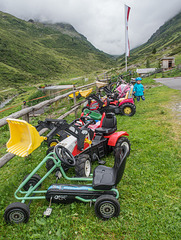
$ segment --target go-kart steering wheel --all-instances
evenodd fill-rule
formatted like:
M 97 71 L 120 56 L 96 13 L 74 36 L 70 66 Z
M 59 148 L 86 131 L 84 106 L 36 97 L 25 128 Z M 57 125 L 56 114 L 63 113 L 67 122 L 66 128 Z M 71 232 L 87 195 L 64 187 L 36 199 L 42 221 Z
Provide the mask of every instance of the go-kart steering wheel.
M 55 147 L 55 152 L 57 156 L 61 161 L 61 162 L 70 167 L 76 166 L 75 165 L 75 159 L 71 152 L 63 146 L 62 146 L 58 144 Z

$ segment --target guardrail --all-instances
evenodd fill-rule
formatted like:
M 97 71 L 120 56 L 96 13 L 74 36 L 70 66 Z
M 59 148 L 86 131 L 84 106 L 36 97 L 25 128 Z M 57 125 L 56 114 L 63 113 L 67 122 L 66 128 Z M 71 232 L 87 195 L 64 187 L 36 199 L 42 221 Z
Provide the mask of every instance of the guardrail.
M 75 87 L 74 86 L 74 90 L 64 94 L 56 97 L 52 99 L 44 101 L 36 105 L 29 107 L 27 107 L 4 118 L 0 119 L 0 127 L 1 127 L 7 124 L 6 118 L 12 118 L 16 119 L 22 117 L 25 119 L 23 120 L 29 120 L 29 114 L 36 110 L 40 109 L 45 106 L 50 105 L 58 101 L 67 97 L 71 94 L 73 94 L 74 98 L 74 104 L 72 107 L 72 109 L 67 112 L 59 117 L 58 119 L 62 119 L 69 115 L 70 113 L 75 112 L 75 119 L 76 117 L 78 108 L 87 100 L 84 100 L 78 103 L 76 101 L 76 97 L 75 93 L 77 90 L 87 88 L 95 85 L 95 82 L 83 86 Z M 7 153 L 2 157 L 0 159 L 0 168 L 3 166 L 10 160 L 14 157 L 17 156 L 11 153 Z M 45 133 L 48 129 L 44 128 L 38 133 L 41 135 Z M 106 78 L 108 79 L 99 79 L 99 81 L 107 81 L 110 79 Z

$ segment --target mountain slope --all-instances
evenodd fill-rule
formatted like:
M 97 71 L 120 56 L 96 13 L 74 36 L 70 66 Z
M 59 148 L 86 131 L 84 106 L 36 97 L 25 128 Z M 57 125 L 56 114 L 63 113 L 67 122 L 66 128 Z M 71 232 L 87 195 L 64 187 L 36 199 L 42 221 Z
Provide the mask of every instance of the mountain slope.
M 115 62 L 110 55 L 104 53 L 95 48 L 91 43 L 89 43 L 85 37 L 77 32 L 71 25 L 62 23 L 56 24 L 45 24 L 32 21 L 27 22 L 19 19 L 8 14 L 1 12 L 0 13 L 0 82 L 6 85 L 11 84 L 13 85 L 21 82 L 32 81 L 51 78 L 56 78 L 68 76 L 74 76 L 95 71 L 99 69 L 110 67 Z
M 180 55 L 181 53 L 181 12 L 168 21 L 157 30 L 146 43 L 130 51 L 130 56 L 128 59 L 128 63 L 129 65 L 134 64 L 145 64 L 148 59 L 153 67 L 158 67 L 159 58 L 160 59 L 164 56 L 173 56 Z M 118 61 L 121 63 L 125 62 L 124 61 L 124 56 L 121 56 Z

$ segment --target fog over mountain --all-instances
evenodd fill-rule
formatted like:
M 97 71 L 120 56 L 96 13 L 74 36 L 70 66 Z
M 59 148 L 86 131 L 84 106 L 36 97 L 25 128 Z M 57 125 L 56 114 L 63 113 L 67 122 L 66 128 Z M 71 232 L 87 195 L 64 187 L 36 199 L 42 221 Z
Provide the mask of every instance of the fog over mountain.
M 29 1 L 25 0 L 0 0 L 0 10 L 11 14 L 17 17 L 25 20 L 34 19 L 41 21 L 47 21 L 52 23 L 61 22 L 67 22 L 74 26 L 75 29 L 82 34 L 97 48 L 107 53 L 117 55 L 123 54 L 125 50 L 125 22 L 124 3 L 131 7 L 129 22 L 129 37 L 131 49 L 146 42 L 156 30 L 168 20 L 181 11 L 181 5 L 180 0 L 152 0 L 154 1 L 146 0 L 124 0 L 126 1 L 118 0 L 42 0 L 33 0 Z

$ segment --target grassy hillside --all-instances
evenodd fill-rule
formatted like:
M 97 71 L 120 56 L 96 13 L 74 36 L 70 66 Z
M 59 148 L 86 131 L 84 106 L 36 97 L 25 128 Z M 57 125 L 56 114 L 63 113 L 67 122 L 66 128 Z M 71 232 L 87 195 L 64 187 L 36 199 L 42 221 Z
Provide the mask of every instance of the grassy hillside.
M 133 64 L 138 67 L 140 66 L 142 67 L 146 67 L 146 62 L 149 61 L 150 63 L 150 67 L 158 67 L 159 63 L 159 60 L 164 56 L 174 56 L 176 59 L 176 64 L 180 64 L 181 62 L 181 57 L 180 59 L 181 51 L 181 40 L 180 42 L 181 36 L 181 12 L 168 21 L 157 30 L 146 43 L 130 51 L 130 56 L 128 59 L 128 65 L 133 65 Z M 124 56 L 121 56 L 118 60 L 118 62 L 123 64 L 122 65 L 124 66 Z
M 104 53 L 98 50 L 88 42 L 86 38 L 80 34 L 70 25 L 61 23 L 53 25 L 51 24 L 44 24 L 31 21 L 27 22 L 14 17 L 6 13 L 0 12 L 0 33 L 1 31 L 0 40 L 0 81 L 3 86 L 15 86 L 23 84 L 27 82 L 32 83 L 41 81 L 45 79 L 65 77 L 68 76 L 74 76 L 95 71 L 112 66 L 114 62 L 110 55 Z

